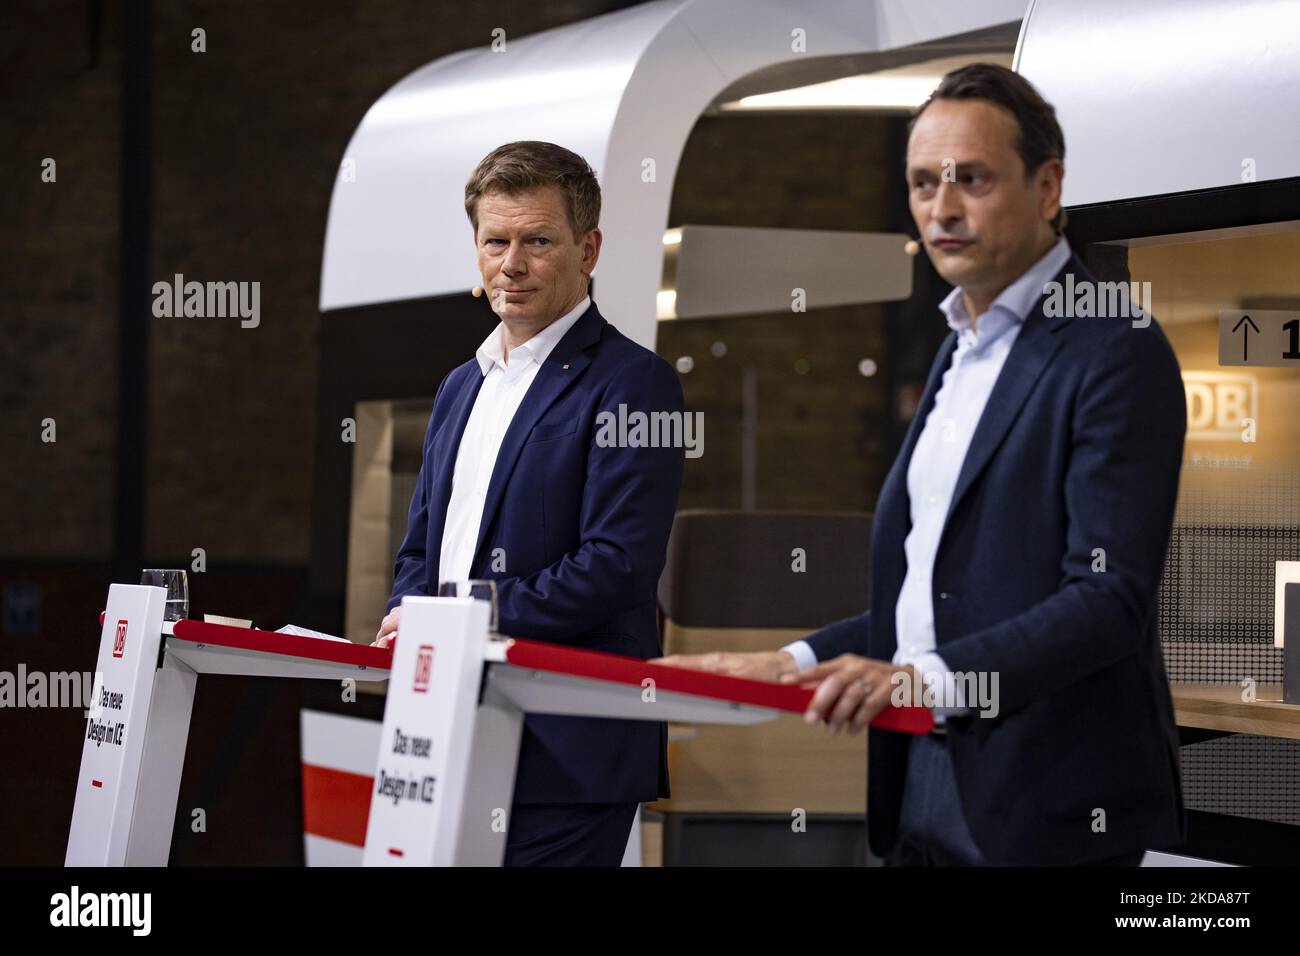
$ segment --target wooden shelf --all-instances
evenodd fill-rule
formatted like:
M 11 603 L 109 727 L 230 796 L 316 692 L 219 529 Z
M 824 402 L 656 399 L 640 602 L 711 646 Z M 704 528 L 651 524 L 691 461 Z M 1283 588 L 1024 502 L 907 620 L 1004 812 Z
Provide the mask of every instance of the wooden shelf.
M 1249 703 L 1242 700 L 1243 688 L 1236 684 L 1217 684 L 1170 682 L 1177 725 L 1184 727 L 1300 740 L 1300 706 L 1282 703 L 1283 693 L 1281 684 L 1258 684 L 1255 689 L 1255 700 Z

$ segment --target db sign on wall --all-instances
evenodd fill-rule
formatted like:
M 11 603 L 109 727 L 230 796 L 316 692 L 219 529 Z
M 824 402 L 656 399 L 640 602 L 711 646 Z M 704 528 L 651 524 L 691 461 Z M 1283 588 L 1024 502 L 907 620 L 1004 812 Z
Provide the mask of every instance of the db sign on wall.
M 1247 373 L 1216 371 L 1183 371 L 1182 376 L 1186 396 L 1189 440 L 1242 441 L 1245 420 L 1258 421 L 1258 382 L 1254 375 Z

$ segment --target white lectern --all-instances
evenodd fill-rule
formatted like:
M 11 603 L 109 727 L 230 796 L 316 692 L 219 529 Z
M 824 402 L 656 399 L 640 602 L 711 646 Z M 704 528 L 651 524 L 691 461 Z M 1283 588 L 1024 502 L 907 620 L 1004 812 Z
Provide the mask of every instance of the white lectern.
M 523 716 L 540 713 L 699 723 L 752 724 L 806 709 L 812 692 L 798 687 L 713 675 L 555 644 L 496 637 L 488 633 L 489 606 L 468 598 L 407 597 L 402 604 L 402 624 L 395 650 L 193 621 L 162 623 L 164 590 L 156 587 L 113 585 L 103 619 L 93 707 L 88 716 L 66 865 L 166 865 L 198 673 L 325 679 L 390 679 L 370 803 L 363 862 L 367 865 L 499 865 L 503 858 Z M 929 732 L 933 717 L 925 707 L 887 707 L 872 727 L 909 733 Z
M 162 622 L 166 590 L 160 587 L 113 584 L 101 620 L 101 637 L 91 704 L 83 736 L 83 753 L 65 862 L 67 866 L 167 865 L 197 677 L 201 673 L 235 675 L 374 681 L 387 679 L 391 651 L 367 646 L 193 621 Z

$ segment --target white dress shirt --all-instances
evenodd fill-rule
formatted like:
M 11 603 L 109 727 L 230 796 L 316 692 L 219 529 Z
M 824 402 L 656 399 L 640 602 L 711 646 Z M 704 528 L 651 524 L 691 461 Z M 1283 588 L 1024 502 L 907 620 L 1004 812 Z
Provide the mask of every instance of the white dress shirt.
M 440 551 L 439 581 L 462 581 L 469 578 L 488 488 L 505 433 L 542 365 L 558 343 L 591 304 L 588 295 L 572 310 L 511 351 L 506 362 L 504 324 L 499 324 L 475 352 L 484 377 L 458 447 Z
M 939 306 L 951 328 L 957 333 L 957 345 L 913 451 L 907 473 L 911 529 L 904 542 L 906 573 L 894 612 L 898 644 L 892 663 L 915 665 L 928 685 L 933 678 L 943 680 L 942 700 L 957 706 L 935 708 L 936 723 L 965 711 L 960 686 L 936 650 L 932 576 L 938 546 L 958 478 L 972 438 L 1007 357 L 1023 325 L 1044 292 L 1044 285 L 1055 277 L 1069 259 L 1070 249 L 1065 239 L 1060 237 L 1050 250 L 998 296 L 986 312 L 972 323 L 960 289 L 955 287 Z M 816 657 L 807 641 L 798 641 L 784 647 L 802 668 L 815 665 Z

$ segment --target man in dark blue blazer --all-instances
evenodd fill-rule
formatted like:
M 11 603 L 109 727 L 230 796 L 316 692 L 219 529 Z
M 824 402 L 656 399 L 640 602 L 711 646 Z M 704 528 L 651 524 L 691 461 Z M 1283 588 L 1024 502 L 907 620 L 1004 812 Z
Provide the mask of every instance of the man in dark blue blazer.
M 1024 79 L 1004 68 L 978 64 L 950 73 L 913 120 L 907 166 L 911 211 L 935 268 L 956 287 L 941 306 L 952 329 L 933 363 L 920 405 L 876 502 L 871 545 L 871 609 L 773 653 L 675 659 L 684 665 L 817 687 L 806 720 L 858 733 L 886 706 L 919 702 L 935 710 L 936 733 L 916 738 L 870 729 L 867 826 L 872 850 L 893 864 L 1135 864 L 1146 849 L 1180 845 L 1185 834 L 1176 726 L 1158 638 L 1155 606 L 1175 505 L 1187 417 L 1179 364 L 1152 317 L 1091 276 L 1060 236 L 1064 141 L 1052 109 Z
M 393 591 L 376 642 L 384 646 L 398 631 L 403 596 L 437 594 L 440 581 L 495 580 L 500 633 L 641 658 L 656 657 L 660 652 L 656 597 L 683 468 L 681 386 L 671 366 L 609 325 L 587 293 L 600 248 L 598 183 L 582 158 L 552 143 L 522 142 L 503 145 L 483 159 L 465 189 L 485 291 L 501 322 L 470 361 L 451 372 L 438 388 L 424 444 L 423 463 L 410 507 L 407 534 L 397 555 Z M 638 804 L 668 794 L 664 723 L 531 714 L 525 720 L 507 836 L 506 865 L 619 865 Z M 640 417 L 678 425 L 673 433 L 610 427 Z

